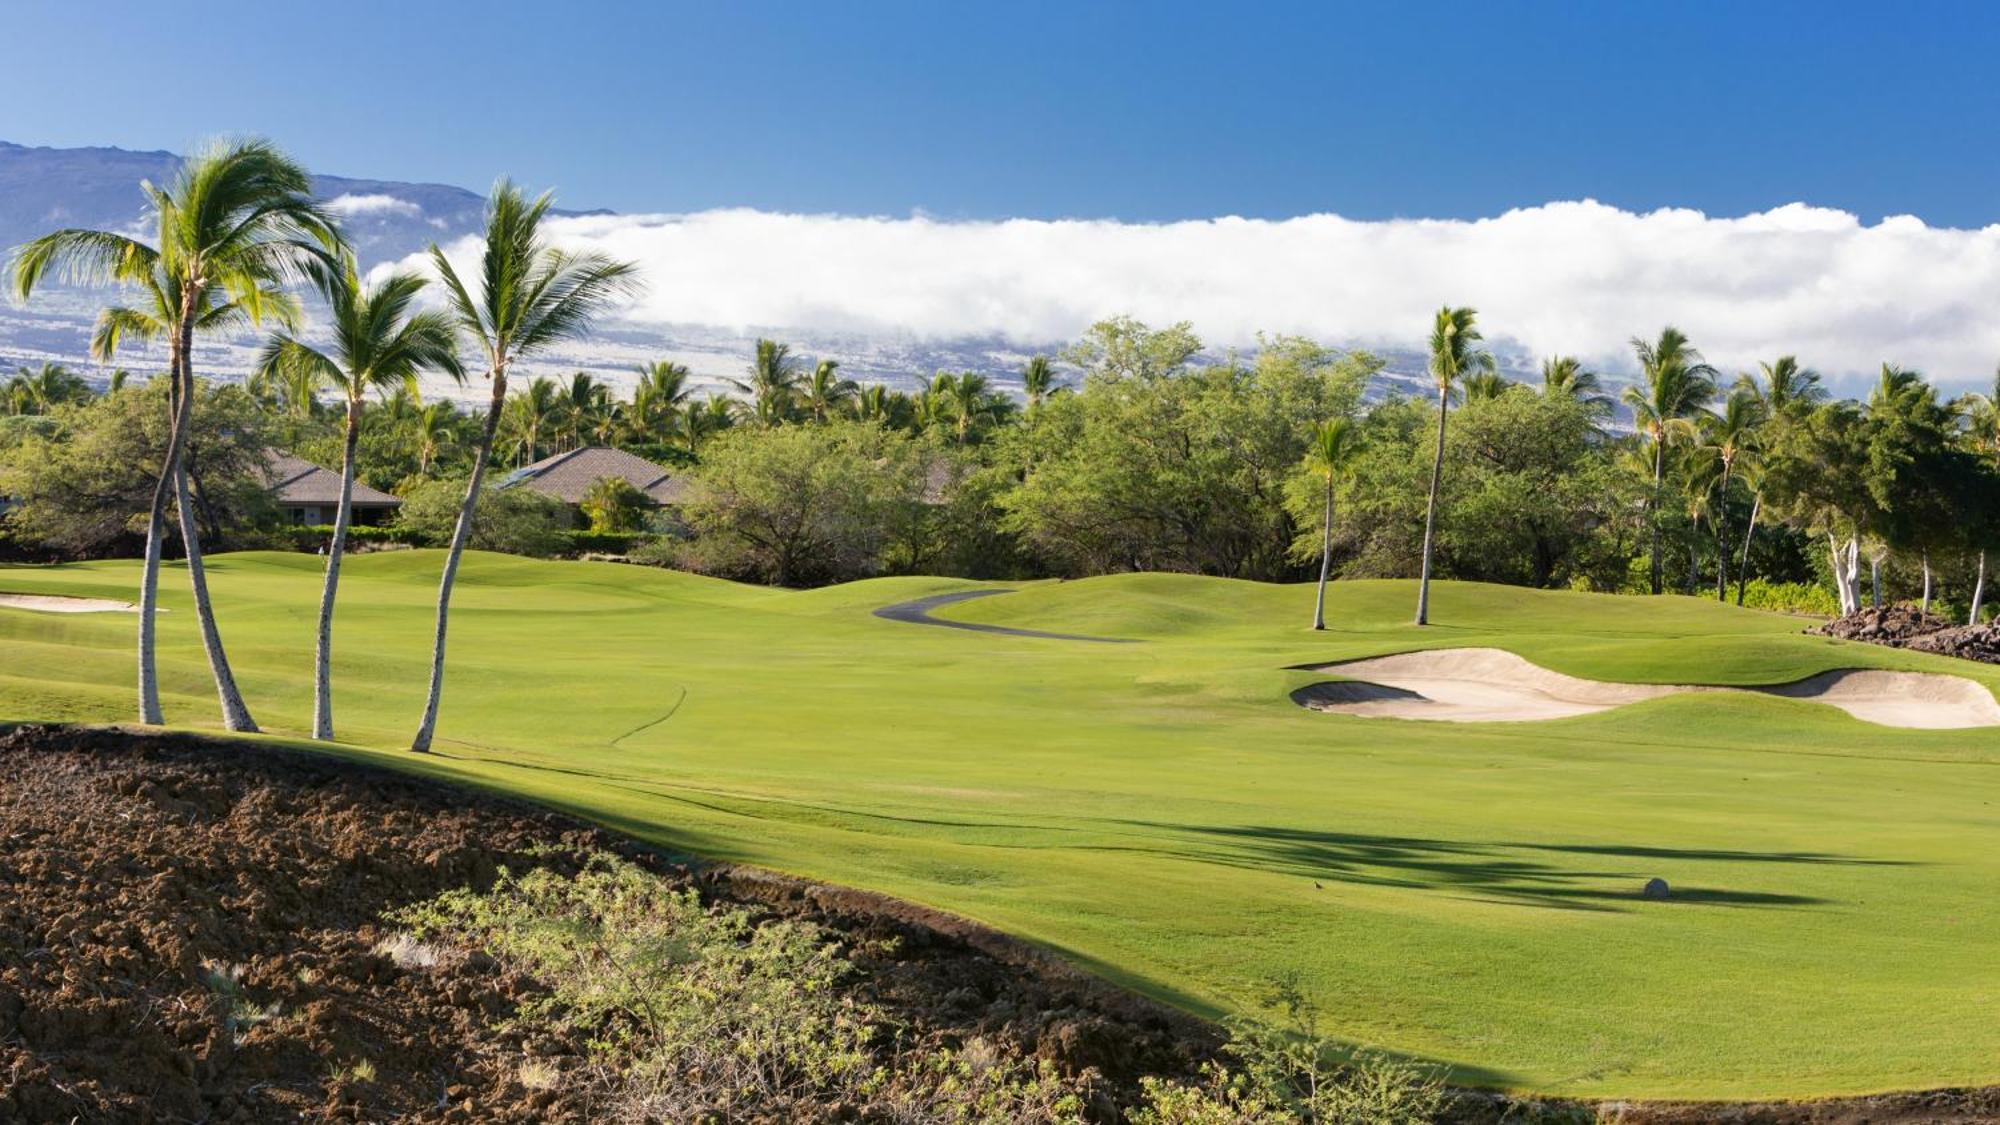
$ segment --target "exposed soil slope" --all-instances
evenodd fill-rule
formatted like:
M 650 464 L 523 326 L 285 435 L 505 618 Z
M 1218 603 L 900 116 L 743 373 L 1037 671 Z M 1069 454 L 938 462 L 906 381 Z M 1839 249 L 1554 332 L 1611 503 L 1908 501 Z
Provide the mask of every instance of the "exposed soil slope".
M 1052 1061 L 1089 1091 L 1096 1117 L 1113 1119 L 1140 1075 L 1189 1076 L 1217 1042 L 1209 1026 L 1112 988 L 1008 937 L 906 903 L 741 868 L 679 869 L 624 838 L 505 800 L 319 757 L 187 735 L 22 726 L 0 740 L 0 1121 L 586 1121 L 596 1114 L 578 1091 L 524 1086 L 525 1062 L 576 1055 L 582 1044 L 505 1027 L 505 1018 L 540 986 L 479 957 L 412 971 L 378 949 L 384 911 L 459 886 L 488 886 L 501 865 L 561 864 L 541 847 L 614 852 L 699 888 L 708 899 L 753 906 L 766 918 L 804 918 L 847 937 L 856 996 L 890 1010 L 911 1033 L 948 1043 L 979 1036 Z M 2000 1120 L 2000 1090 L 1936 1092 L 1819 1103 L 1594 1107 L 1466 1094 L 1454 1105 L 1452 1121 L 1742 1122 L 1746 1125 L 1953 1125 Z M 275 1017 L 232 1029 L 214 982 L 219 971 L 234 977 L 242 998 Z M 845 1120 L 842 1107 L 825 1106 L 824 1120 Z
M 577 1054 L 580 1045 L 498 1027 L 536 985 L 479 959 L 408 972 L 374 948 L 389 934 L 382 912 L 456 886 L 490 884 L 498 866 L 533 867 L 527 849 L 549 844 L 622 853 L 665 872 L 674 870 L 631 843 L 551 814 L 338 761 L 178 736 L 21 727 L 0 744 L 0 1121 L 588 1120 L 592 1108 L 561 1092 L 523 1086 L 523 1060 Z M 1206 1026 L 1117 990 L 1005 937 L 901 903 L 755 872 L 719 869 L 684 875 L 712 898 L 756 905 L 768 916 L 802 917 L 854 938 L 858 992 L 922 1036 L 1003 1038 L 1102 1088 L 1105 1103 L 1144 1073 L 1188 1074 L 1214 1044 Z M 279 1015 L 231 1034 L 212 974 L 237 966 L 242 997 Z

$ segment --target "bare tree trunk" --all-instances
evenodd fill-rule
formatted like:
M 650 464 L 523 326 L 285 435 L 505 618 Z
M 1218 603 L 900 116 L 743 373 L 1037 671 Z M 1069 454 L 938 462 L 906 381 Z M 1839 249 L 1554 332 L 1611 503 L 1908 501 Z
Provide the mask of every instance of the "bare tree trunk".
M 1691 524 L 1691 534 L 1689 542 L 1689 569 L 1687 585 L 1688 596 L 1694 596 L 1698 590 L 1700 583 L 1698 559 L 1699 537 L 1699 518 L 1697 514 Z
M 1439 418 L 1433 467 L 1429 488 L 1421 562 L 1419 599 L 1415 623 L 1420 626 L 1428 624 L 1428 599 L 1434 541 L 1436 510 L 1440 490 L 1443 450 L 1445 438 L 1449 388 L 1441 383 L 1439 390 Z
M 1716 595 L 1719 602 L 1726 601 L 1728 584 L 1727 563 L 1728 556 L 1726 518 L 1727 512 L 1727 496 L 1734 464 L 1726 467 L 1719 486 L 1715 516 L 1711 521 L 1714 528 L 1717 551 L 1716 586 Z
M 505 402 L 506 382 L 504 366 L 496 366 L 492 374 L 493 391 L 471 473 L 440 581 L 430 678 L 425 710 L 411 747 L 414 752 L 428 752 L 432 743 L 440 702 L 445 658 L 449 603 L 460 559 L 471 532 L 484 475 Z
M 1736 603 L 1740 608 L 1743 604 L 1748 573 L 1748 558 L 1761 507 L 1761 491 L 1753 497 L 1753 506 L 1745 532 L 1736 585 Z
M 1967 625 L 1978 625 L 1983 599 L 1984 584 L 1986 575 L 1986 551 L 1982 548 L 1979 553 L 1977 575 L 1971 601 L 1971 608 Z
M 1871 607 L 1879 610 L 1882 604 L 1881 593 L 1880 566 L 1882 560 L 1880 554 L 1871 554 L 1870 561 L 1871 591 Z
M 351 506 L 360 416 L 360 400 L 350 396 L 347 408 L 347 422 L 342 467 L 342 482 L 333 535 L 329 547 L 316 636 L 315 661 L 315 700 L 313 738 L 321 740 L 334 740 L 330 675 L 331 632 L 339 577 L 351 514 Z
M 1316 631 L 1325 629 L 1324 606 L 1330 567 L 1331 541 L 1331 522 L 1333 515 L 1334 486 L 1332 474 L 1329 470 L 1326 485 L 1323 520 L 1322 556 L 1312 628 Z
M 1927 549 L 1922 552 L 1922 593 L 1920 611 L 1928 615 L 1932 598 L 1932 573 L 1928 558 Z

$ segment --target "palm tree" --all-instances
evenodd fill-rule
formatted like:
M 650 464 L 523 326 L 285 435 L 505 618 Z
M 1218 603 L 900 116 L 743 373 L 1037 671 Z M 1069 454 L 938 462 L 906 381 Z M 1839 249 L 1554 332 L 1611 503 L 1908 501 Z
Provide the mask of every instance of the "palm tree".
M 430 247 L 433 264 L 444 285 L 457 330 L 483 361 L 493 390 L 474 452 L 473 467 L 441 575 L 426 709 L 412 743 L 412 751 L 427 752 L 432 742 L 441 695 L 450 598 L 464 546 L 470 535 L 484 477 L 506 400 L 507 374 L 511 365 L 552 345 L 587 333 L 593 320 L 636 289 L 636 265 L 595 253 L 575 253 L 554 247 L 545 240 L 541 225 L 553 200 L 547 192 L 532 201 L 504 178 L 495 186 L 488 204 L 482 263 L 476 295 L 437 245 Z
M 1974 392 L 1961 397 L 1954 405 L 1966 424 L 1965 438 L 1976 453 L 1990 462 L 2000 460 L 2000 371 L 1996 371 L 1992 393 L 1986 394 Z M 1978 551 L 1978 564 L 1967 624 L 1978 625 L 1983 602 L 1986 575 L 1987 551 L 1983 544 Z
M 956 440 L 959 445 L 968 444 L 980 425 L 997 420 L 1004 408 L 1004 401 L 992 393 L 990 381 L 983 375 L 969 371 L 954 375 L 940 373 L 932 385 L 941 395 L 946 414 L 952 421 Z
M 1504 395 L 1512 383 L 1496 371 L 1479 371 L 1466 376 L 1462 385 L 1462 393 L 1465 401 L 1484 400 L 1495 400 Z
M 1653 344 L 1635 337 L 1632 343 L 1641 367 L 1642 384 L 1626 388 L 1623 399 L 1634 414 L 1635 427 L 1651 451 L 1652 489 L 1646 504 L 1651 533 L 1650 564 L 1652 593 L 1662 593 L 1663 579 L 1658 512 L 1660 493 L 1664 482 L 1667 448 L 1672 444 L 1695 436 L 1693 417 L 1704 409 L 1715 393 L 1714 372 L 1680 330 L 1668 325 Z
M 884 423 L 889 419 L 890 403 L 888 389 L 879 383 L 860 390 L 853 398 L 850 403 L 854 416 L 858 421 Z
M 1332 539 L 1331 535 L 1336 484 L 1348 474 L 1358 449 L 1359 435 L 1351 419 L 1337 418 L 1315 427 L 1309 443 L 1306 458 L 1308 469 L 1323 479 L 1324 495 L 1322 553 L 1312 627 L 1316 631 L 1325 629 L 1324 604 L 1330 569 Z
M 604 426 L 612 409 L 609 388 L 598 382 L 589 372 L 577 371 L 571 376 L 567 383 L 558 384 L 555 417 L 562 436 L 571 448 L 581 447 Z
M 124 389 L 131 375 L 125 368 L 118 368 L 113 370 L 108 378 L 104 394 L 115 394 Z
M 816 366 L 806 385 L 804 394 L 805 404 L 815 422 L 824 424 L 839 406 L 851 400 L 859 392 L 859 385 L 852 380 L 838 376 L 839 361 L 823 358 Z
M 1555 356 L 1544 360 L 1541 367 L 1544 394 L 1571 399 L 1583 404 L 1597 414 L 1609 413 L 1612 404 L 1610 398 L 1603 393 L 1603 385 L 1600 375 L 1586 368 L 1578 358 L 1567 356 Z
M 517 464 L 539 460 L 542 455 L 542 440 L 544 433 L 552 433 L 559 424 L 561 407 L 559 386 L 548 377 L 535 376 L 508 401 L 506 409 L 511 432 L 516 442 Z
M 730 379 L 730 384 L 751 397 L 754 417 L 763 425 L 774 426 L 790 419 L 795 411 L 801 380 L 788 345 L 773 340 L 760 338 L 755 343 L 755 354 L 746 380 Z
M 1754 449 L 1737 466 L 1738 473 L 1752 497 L 1752 506 L 1748 516 L 1740 554 L 1736 586 L 1736 605 L 1741 607 L 1744 602 L 1748 575 L 1750 551 L 1760 516 L 1765 487 L 1766 464 Z
M 1800 366 L 1795 356 L 1787 355 L 1770 362 L 1759 363 L 1759 373 L 1739 375 L 1737 386 L 1755 396 L 1763 414 L 1769 420 L 1782 422 L 1793 420 L 1805 411 L 1827 399 L 1828 393 L 1821 384 L 1818 372 Z
M 8 383 L 11 413 L 47 415 L 60 405 L 87 400 L 90 396 L 89 386 L 83 379 L 56 362 L 44 362 L 33 373 L 22 367 Z
M 737 417 L 738 407 L 737 401 L 726 396 L 712 395 L 697 406 L 692 406 L 684 411 L 681 430 L 688 454 L 698 457 L 702 446 L 707 438 L 734 425 Z
M 1739 388 L 1726 399 L 1720 412 L 1701 414 L 1699 424 L 1704 447 L 1711 451 L 1719 469 L 1711 521 L 1715 532 L 1718 552 L 1716 594 L 1719 601 L 1727 600 L 1727 509 L 1729 489 L 1740 466 L 1756 455 L 1763 418 L 1761 400 Z
M 1023 387 L 1028 407 L 1032 412 L 1050 398 L 1062 392 L 1052 361 L 1045 355 L 1036 355 L 1029 360 L 1022 371 Z
M 345 430 L 340 497 L 326 564 L 316 635 L 313 738 L 333 740 L 330 674 L 331 631 L 341 565 L 350 518 L 363 404 L 370 392 L 413 385 L 421 371 L 436 371 L 463 378 L 457 363 L 453 323 L 442 311 L 416 311 L 413 307 L 426 282 L 416 274 L 396 271 L 376 285 L 364 288 L 352 255 L 347 255 L 338 273 L 327 272 L 315 280 L 331 318 L 332 346 L 322 351 L 286 332 L 274 333 L 260 356 L 258 371 L 278 373 L 289 381 L 304 372 L 317 373 L 319 383 L 339 389 L 345 404 Z
M 428 476 L 443 449 L 457 441 L 458 412 L 450 402 L 433 402 L 418 409 L 411 419 L 411 428 L 417 449 L 419 475 Z
M 1453 308 L 1448 306 L 1438 309 L 1429 342 L 1429 372 L 1436 384 L 1438 395 L 1438 424 L 1423 538 L 1416 625 L 1428 625 L 1428 596 L 1434 549 L 1436 513 L 1440 489 L 1448 408 L 1459 381 L 1469 376 L 1493 371 L 1494 363 L 1491 354 L 1476 346 L 1484 338 L 1476 327 L 1476 311 L 1468 307 Z
M 55 231 L 21 247 L 14 260 L 13 286 L 25 301 L 46 275 L 85 285 L 114 283 L 139 289 L 140 304 L 103 309 L 90 342 L 93 358 L 106 362 L 126 339 L 167 341 L 169 356 L 170 435 L 149 512 L 138 625 L 139 718 L 150 725 L 162 722 L 154 654 L 158 575 L 165 508 L 170 497 L 176 500 L 200 631 L 227 728 L 241 732 L 257 729 L 235 683 L 214 619 L 192 505 L 186 501 L 185 456 L 194 388 L 193 348 L 196 334 L 227 330 L 270 317 L 289 323 L 298 307 L 281 285 L 302 278 L 309 265 L 327 265 L 339 240 L 329 217 L 311 199 L 308 173 L 265 141 L 251 140 L 211 145 L 185 160 L 165 190 L 143 182 L 156 238 L 152 244 L 118 233 L 72 228 Z
M 627 420 L 634 437 L 642 441 L 663 439 L 675 432 L 683 409 L 693 394 L 689 385 L 690 369 L 685 365 L 663 360 L 641 365 L 638 370 L 640 378 L 633 395 L 632 406 Z

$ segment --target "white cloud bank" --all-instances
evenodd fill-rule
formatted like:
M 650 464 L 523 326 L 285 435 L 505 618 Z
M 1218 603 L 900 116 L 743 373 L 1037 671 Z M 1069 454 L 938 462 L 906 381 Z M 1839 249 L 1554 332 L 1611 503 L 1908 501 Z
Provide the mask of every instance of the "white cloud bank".
M 1638 214 L 1589 201 L 1546 204 L 1476 221 L 1416 220 L 1358 221 L 1327 214 L 1272 221 L 1233 218 L 1160 224 L 1024 220 L 965 222 L 718 210 L 684 215 L 598 216 L 559 220 L 554 229 L 564 244 L 598 249 L 643 263 L 648 290 L 628 314 L 638 324 L 910 333 L 922 337 L 998 336 L 1029 343 L 1071 339 L 1093 320 L 1122 312 L 1156 324 L 1186 319 L 1213 345 L 1250 344 L 1258 331 L 1300 333 L 1333 342 L 1416 347 L 1441 303 L 1474 305 L 1491 340 L 1512 339 L 1537 354 L 1576 353 L 1615 371 L 1630 368 L 1627 340 L 1672 322 L 1688 332 L 1711 360 L 1731 371 L 1788 352 L 1831 376 L 1860 376 L 1887 360 L 1917 367 L 1954 387 L 1984 380 L 2000 356 L 2000 319 L 1989 312 L 2000 291 L 2000 229 L 1935 229 L 1907 216 L 1864 225 L 1853 214 L 1795 204 L 1739 218 L 1712 218 L 1685 208 Z M 453 253 L 471 264 L 471 246 L 461 241 Z
M 326 200 L 323 205 L 325 209 L 343 218 L 351 218 L 359 216 L 386 216 L 415 217 L 422 213 L 418 204 L 388 194 L 378 193 L 361 194 L 349 193 Z

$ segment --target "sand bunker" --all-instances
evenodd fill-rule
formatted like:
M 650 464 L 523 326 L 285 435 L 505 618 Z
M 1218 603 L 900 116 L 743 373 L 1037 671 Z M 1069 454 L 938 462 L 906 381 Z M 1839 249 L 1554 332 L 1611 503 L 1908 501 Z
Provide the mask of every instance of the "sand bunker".
M 0 593 L 0 607 L 59 613 L 136 612 L 137 606 L 128 602 L 110 599 L 9 593 Z
M 1593 713 L 1621 705 L 1683 692 L 1748 691 L 1829 704 L 1867 722 L 1906 728 L 1947 729 L 2000 725 L 2000 705 L 1986 688 L 1972 680 L 1950 675 L 1857 669 L 1828 672 L 1790 684 L 1741 688 L 1693 685 L 1624 684 L 1582 679 L 1545 669 L 1517 655 L 1498 649 L 1468 648 L 1413 652 L 1312 668 L 1349 678 L 1314 684 L 1293 693 L 1292 700 L 1310 709 L 1361 716 L 1465 722 L 1531 721 Z

